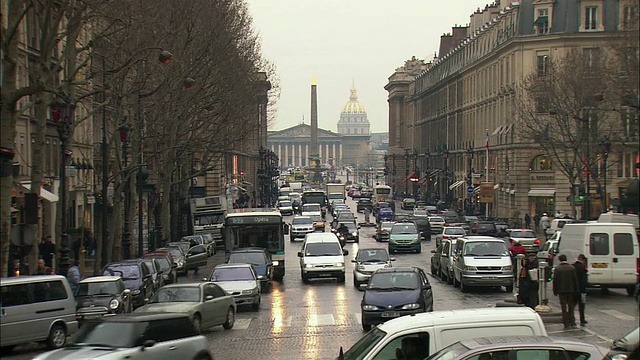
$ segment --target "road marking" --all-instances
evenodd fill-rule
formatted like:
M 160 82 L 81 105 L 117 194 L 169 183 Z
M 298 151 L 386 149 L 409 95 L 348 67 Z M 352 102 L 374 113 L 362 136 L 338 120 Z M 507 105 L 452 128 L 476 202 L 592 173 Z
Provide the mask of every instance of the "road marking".
M 355 319 L 357 324 L 362 325 L 362 323 L 361 314 L 359 313 L 354 313 L 353 315 Z
M 335 320 L 333 316 L 333 314 L 311 314 L 309 317 L 308 322 L 308 326 L 326 326 L 335 325 Z
M 592 330 L 584 327 L 582 329 L 586 332 L 594 336 L 595 336 L 609 344 L 613 343 L 613 339 L 603 336 Z
M 612 310 L 598 310 L 601 312 L 615 317 L 621 320 L 633 321 L 637 319 L 636 318 L 632 316 L 627 315 L 616 310 L 610 309 Z
M 252 320 L 251 318 L 236 318 L 234 325 L 232 329 L 235 330 L 245 330 L 249 327 Z

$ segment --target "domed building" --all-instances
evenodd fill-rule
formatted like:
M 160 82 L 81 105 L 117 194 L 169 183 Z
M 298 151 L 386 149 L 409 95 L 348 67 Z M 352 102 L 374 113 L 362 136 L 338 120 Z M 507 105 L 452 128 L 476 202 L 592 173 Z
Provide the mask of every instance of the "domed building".
M 364 105 L 358 101 L 357 93 L 355 85 L 351 85 L 349 101 L 344 106 L 337 124 L 337 133 L 343 136 L 342 142 L 344 151 L 342 155 L 343 164 L 355 166 L 364 165 L 368 166 L 371 161 L 369 154 L 370 150 L 370 125 Z

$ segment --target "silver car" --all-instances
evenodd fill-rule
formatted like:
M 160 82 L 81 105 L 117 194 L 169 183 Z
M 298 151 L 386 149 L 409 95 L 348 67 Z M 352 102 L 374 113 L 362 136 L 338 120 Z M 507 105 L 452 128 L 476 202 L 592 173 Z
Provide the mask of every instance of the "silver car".
M 104 360 L 133 358 L 147 360 L 204 359 L 212 359 L 206 337 L 198 334 L 190 319 L 187 315 L 175 313 L 156 313 L 152 314 L 140 313 L 132 313 L 118 315 L 88 322 L 82 326 L 74 342 L 63 348 L 38 355 L 33 360 L 76 359 L 99 359 Z
M 382 248 L 360 248 L 356 256 L 351 262 L 355 263 L 353 273 L 353 280 L 354 286 L 357 290 L 360 285 L 367 283 L 373 273 L 377 270 L 383 268 L 388 268 L 392 267 L 392 261 L 395 261 L 395 258 L 390 258 L 386 249 Z
M 187 314 L 199 333 L 213 326 L 222 325 L 226 329 L 231 329 L 234 324 L 237 307 L 233 297 L 216 284 L 209 282 L 202 282 L 200 283 L 174 284 L 164 286 L 154 294 L 150 301 L 135 311 L 137 313 L 162 313 L 166 312 L 181 313 Z
M 218 285 L 233 296 L 237 305 L 250 305 L 255 310 L 259 310 L 261 302 L 261 290 L 260 283 L 251 264 L 219 264 L 214 268 L 212 273 L 208 279 L 203 279 L 211 281 Z

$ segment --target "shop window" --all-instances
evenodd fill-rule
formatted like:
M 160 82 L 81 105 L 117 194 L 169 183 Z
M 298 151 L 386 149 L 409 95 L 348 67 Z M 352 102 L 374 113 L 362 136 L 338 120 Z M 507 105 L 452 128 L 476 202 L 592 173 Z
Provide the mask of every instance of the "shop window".
M 552 159 L 550 156 L 546 155 L 540 155 L 536 157 L 535 157 L 531 163 L 529 169 L 531 171 L 552 171 L 553 169 Z

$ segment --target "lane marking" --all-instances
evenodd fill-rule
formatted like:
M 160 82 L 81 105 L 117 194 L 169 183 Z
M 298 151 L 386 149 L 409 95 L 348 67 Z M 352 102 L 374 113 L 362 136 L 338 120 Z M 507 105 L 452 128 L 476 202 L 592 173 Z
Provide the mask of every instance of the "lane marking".
M 317 315 L 317 326 L 328 326 L 335 325 L 335 320 L 333 316 L 333 314 L 321 314 Z
M 363 325 L 362 324 L 361 314 L 359 313 L 354 313 L 353 315 L 357 324 L 359 325 Z
M 248 329 L 252 320 L 252 318 L 236 318 L 234 325 L 232 329 L 235 330 L 244 330 Z
M 615 317 L 621 320 L 633 321 L 637 319 L 636 318 L 632 316 L 627 315 L 616 310 L 611 309 L 609 310 L 598 310 L 601 312 Z

